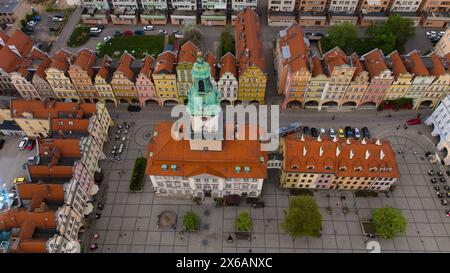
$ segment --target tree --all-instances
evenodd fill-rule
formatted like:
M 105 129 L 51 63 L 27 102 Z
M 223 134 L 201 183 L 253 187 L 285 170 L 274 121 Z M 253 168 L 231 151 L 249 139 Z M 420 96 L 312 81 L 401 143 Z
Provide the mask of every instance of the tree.
M 252 224 L 250 216 L 248 212 L 244 211 L 245 212 L 241 212 L 238 217 L 235 221 L 235 225 L 237 230 L 240 231 L 248 232 L 251 231 L 252 227 Z
M 183 217 L 183 225 L 186 230 L 191 231 L 195 231 L 199 229 L 199 224 L 200 220 L 198 215 L 195 213 L 191 211 L 187 211 Z
M 221 33 L 220 38 L 220 58 L 228 52 L 232 53 L 234 56 L 235 52 L 235 39 L 232 33 L 231 28 L 227 26 L 227 28 Z
M 191 41 L 193 43 L 198 47 L 201 47 L 201 41 L 203 37 L 202 33 L 193 25 L 186 25 L 183 30 L 183 38 L 181 44 L 183 44 L 187 42 L 187 41 Z
M 328 31 L 327 36 L 323 39 L 323 43 L 325 51 L 327 51 L 337 46 L 341 48 L 345 53 L 349 54 L 353 53 L 354 49 L 354 45 L 359 42 L 358 35 L 357 27 L 351 23 L 346 22 L 331 26 Z
M 395 50 L 402 52 L 404 51 L 404 46 L 407 41 L 414 36 L 415 32 L 414 22 L 410 19 L 404 18 L 397 14 L 389 16 L 387 21 L 377 26 L 373 25 L 369 27 L 368 32 L 372 39 L 377 40 L 377 45 L 382 45 L 383 39 L 388 39 L 389 46 L 384 50 L 383 50 L 386 55 Z M 394 48 L 392 51 L 392 43 Z
M 283 230 L 295 239 L 296 237 L 305 236 L 319 236 L 322 225 L 322 216 L 318 207 L 313 197 L 306 195 L 299 196 L 290 198 L 289 207 L 287 211 L 285 210 L 286 216 L 282 224 Z
M 372 217 L 375 229 L 376 234 L 380 236 L 385 239 L 391 239 L 397 235 L 397 233 L 405 233 L 407 228 L 407 219 L 402 215 L 401 211 L 392 207 L 388 206 L 386 207 L 373 210 Z

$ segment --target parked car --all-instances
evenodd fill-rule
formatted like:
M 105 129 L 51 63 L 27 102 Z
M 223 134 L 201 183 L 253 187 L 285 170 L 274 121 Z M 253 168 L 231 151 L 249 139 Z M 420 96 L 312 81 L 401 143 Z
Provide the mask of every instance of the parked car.
M 28 139 L 27 145 L 26 143 L 25 150 L 31 151 L 32 150 L 33 150 L 35 142 L 34 140 L 30 139 L 29 141 Z
M 111 41 L 111 36 L 107 36 L 103 38 L 103 40 L 105 43 L 109 41 L 110 39 Z
M 308 126 L 304 126 L 306 127 L 303 127 L 303 133 L 306 135 L 310 135 L 311 131 L 310 133 L 310 128 Z
M 115 37 L 121 36 L 124 34 L 120 31 L 115 31 L 113 35 Z
M 0 149 L 2 149 L 4 145 L 5 141 L 4 139 L 0 139 Z
M 16 178 L 13 180 L 13 184 L 17 184 L 24 183 L 26 181 L 24 177 L 18 177 L 20 178 Z
M 34 16 L 33 19 L 33 21 L 40 22 L 42 18 L 40 17 L 42 16 Z
M 27 27 L 28 26 L 32 28 L 34 28 L 37 24 L 37 22 L 35 21 L 30 21 L 27 23 Z
M 415 119 L 411 119 L 407 121 L 407 124 L 410 125 L 416 125 L 421 124 L 421 119 L 419 118 L 413 118 Z
M 34 163 L 35 159 L 35 157 L 33 156 L 27 158 L 27 163 Z
M 146 26 L 144 26 L 143 29 L 145 31 L 153 31 L 154 29 L 154 27 L 150 25 Z
M 363 127 L 362 130 L 363 137 L 368 138 L 372 137 L 370 135 L 370 133 L 367 127 Z
M 344 138 L 345 137 L 344 130 L 341 128 L 339 128 L 338 131 L 338 135 L 340 138 Z
M 353 132 L 351 127 L 347 126 L 344 131 L 345 131 L 345 137 L 346 137 L 348 138 L 353 136 Z
M 52 17 L 52 21 L 55 22 L 62 22 L 64 19 L 64 17 L 59 15 L 56 15 Z
M 326 133 L 325 128 L 320 128 L 320 133 L 321 135 L 325 135 Z
M 143 31 L 144 30 L 138 29 L 134 31 L 134 34 L 139 35 L 145 35 L 145 32 Z
M 94 34 L 98 34 L 102 32 L 102 30 L 100 28 L 96 27 L 91 27 L 90 29 L 90 33 Z
M 159 29 L 159 34 L 166 35 L 167 33 L 167 31 L 162 29 L 160 31 Z
M 102 42 L 98 42 L 96 45 L 96 50 L 100 50 L 102 46 Z
M 297 131 L 301 129 L 302 124 L 299 122 L 295 122 L 297 123 L 292 123 L 285 127 L 282 127 L 277 130 L 277 133 L 281 136 L 285 136 L 289 134 Z
M 356 138 L 360 138 L 361 136 L 361 134 L 359 128 L 354 128 L 353 131 L 355 139 Z
M 183 33 L 179 32 L 179 33 L 174 34 L 174 37 L 178 39 L 183 39 L 184 37 Z
M 336 137 L 336 133 L 334 129 L 332 128 L 329 129 L 329 134 L 330 138 L 335 138 Z
M 25 148 L 27 144 L 29 139 L 28 137 L 24 137 L 24 139 L 23 137 L 19 144 L 19 150 L 21 150 L 25 149 Z
M 133 105 L 129 105 L 128 107 L 128 111 L 131 112 L 137 112 L 141 111 L 141 107 L 139 106 Z
M 124 32 L 124 36 L 132 36 L 133 34 L 134 33 L 130 30 L 125 30 Z
M 316 128 L 312 127 L 311 130 L 311 135 L 314 137 L 318 137 L 319 135 L 318 130 Z

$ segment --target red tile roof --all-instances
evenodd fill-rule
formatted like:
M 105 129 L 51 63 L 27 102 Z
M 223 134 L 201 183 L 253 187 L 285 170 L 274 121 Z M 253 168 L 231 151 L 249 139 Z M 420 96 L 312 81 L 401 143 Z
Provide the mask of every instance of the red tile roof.
M 312 69 L 312 76 L 315 77 L 319 75 L 325 75 L 324 69 L 320 59 L 318 56 L 314 56 L 312 59 L 313 66 Z
M 124 74 L 130 81 L 134 81 L 134 73 L 131 69 L 130 67 L 133 61 L 134 61 L 134 57 L 129 54 L 125 52 L 121 57 L 118 63 L 118 68 L 117 66 L 116 72 L 120 72 Z
M 49 67 L 50 68 L 54 68 L 61 71 L 66 72 L 68 68 L 69 64 L 69 62 L 73 57 L 70 53 L 64 50 L 59 50 L 51 59 L 53 60 L 52 61 Z
M 364 60 L 364 63 L 368 72 L 369 72 L 370 78 L 373 78 L 377 76 L 382 72 L 388 69 L 388 68 L 384 60 L 384 57 L 382 51 L 378 49 L 375 49 L 362 56 Z
M 329 51 L 324 54 L 324 61 L 327 66 L 328 70 L 330 74 L 332 73 L 335 67 L 341 66 L 347 64 L 347 57 L 343 51 L 340 48 L 336 47 Z
M 98 72 L 98 75 L 102 77 L 104 79 L 106 79 L 109 73 L 109 69 L 111 64 L 111 60 L 109 56 L 105 55 L 103 59 L 102 60 L 100 68 Z
M 406 57 L 403 59 L 408 70 L 408 71 L 416 76 L 428 76 L 429 74 L 428 70 L 422 61 L 422 60 L 419 53 L 415 50 L 413 51 L 406 56 L 409 57 L 409 61 Z
M 216 67 L 217 60 L 215 55 L 210 52 L 207 52 L 205 56 L 206 63 L 207 61 L 210 66 L 211 70 L 211 77 L 214 79 L 216 79 L 217 72 Z
M 191 176 L 200 175 L 206 173 L 225 178 L 265 178 L 267 174 L 266 166 L 267 162 L 267 152 L 260 151 L 260 143 L 256 140 L 223 140 L 223 149 L 220 151 L 198 151 L 190 150 L 190 145 L 188 140 L 175 141 L 171 136 L 171 122 L 161 122 L 155 126 L 154 131 L 158 133 L 152 139 L 148 146 L 148 161 L 146 171 L 147 175 L 174 176 Z M 249 167 L 251 171 L 245 172 L 244 167 Z M 163 171 L 162 164 L 167 165 L 167 169 Z M 171 165 L 176 165 L 176 169 L 172 170 Z M 240 172 L 236 172 L 236 167 L 240 167 Z
M 198 47 L 191 42 L 189 41 L 186 42 L 186 43 L 182 45 L 180 50 L 178 54 L 179 54 L 178 59 L 178 63 L 193 63 L 195 62 L 197 57 Z
M 304 33 L 302 28 L 296 23 L 295 23 L 285 30 L 286 34 L 279 39 L 279 46 L 281 50 L 284 47 L 288 47 L 290 56 L 282 61 L 284 65 L 289 65 L 291 68 L 292 74 L 299 70 L 308 69 L 308 62 L 309 64 L 308 53 L 309 49 L 304 40 Z
M 239 13 L 239 14 L 235 19 L 236 56 L 239 62 L 239 74 L 243 73 L 248 67 L 254 66 L 258 67 L 262 71 L 264 71 L 264 64 L 265 66 L 263 51 L 263 46 L 261 36 L 261 28 L 258 16 L 249 6 Z
M 153 63 L 155 62 L 154 58 L 150 56 L 148 56 L 144 59 L 143 64 L 143 65 L 140 71 L 140 73 L 144 75 L 148 78 L 150 77 L 152 70 Z
M 35 74 L 36 75 L 37 75 L 41 78 L 45 80 L 46 79 L 46 75 L 45 70 L 49 67 L 51 63 L 51 59 L 47 57 L 45 58 L 44 58 L 37 68 Z
M 16 30 L 11 37 L 7 40 L 7 45 L 12 46 L 14 46 L 19 52 L 22 56 L 28 56 L 30 53 L 33 46 L 33 42 L 31 38 L 22 32 L 23 31 Z
M 174 72 L 176 58 L 176 54 L 171 51 L 165 51 L 158 56 L 156 65 L 153 72 L 155 74 L 173 74 Z
M 79 66 L 82 70 L 86 71 L 91 78 L 94 76 L 93 68 L 92 68 L 97 59 L 96 54 L 96 53 L 90 50 L 86 49 L 83 49 L 79 51 L 77 56 L 73 64 Z
M 80 103 L 82 104 L 67 102 L 46 102 L 33 100 L 11 99 L 11 113 L 13 117 L 19 117 L 23 116 L 23 113 L 32 113 L 34 118 L 43 119 L 54 118 L 58 118 L 62 114 L 66 114 L 67 118 L 65 119 L 79 119 L 86 115 L 90 116 L 96 112 L 96 105 L 93 103 Z
M 434 52 L 430 55 L 430 57 L 433 65 L 432 68 L 431 67 L 430 72 L 432 75 L 439 76 L 446 74 L 446 71 L 444 66 L 438 55 Z
M 7 46 L 6 46 L 0 49 L 0 60 L 1 60 L 0 64 L 0 68 L 4 70 L 6 73 L 10 73 L 16 71 L 21 60 L 21 57 L 18 55 L 12 50 Z
M 354 75 L 356 77 L 360 75 L 361 73 L 365 71 L 363 64 L 361 62 L 359 57 L 357 53 L 354 53 L 350 56 L 353 66 L 356 67 Z
M 235 57 L 232 53 L 228 52 L 220 59 L 220 77 L 222 77 L 224 73 L 226 73 L 228 72 L 233 74 L 236 79 L 237 79 L 237 72 L 236 61 L 237 61 Z
M 398 77 L 407 73 L 409 73 L 408 72 L 401 59 L 400 56 L 397 51 L 393 51 L 389 56 L 391 60 L 392 64 L 391 70 L 396 77 Z

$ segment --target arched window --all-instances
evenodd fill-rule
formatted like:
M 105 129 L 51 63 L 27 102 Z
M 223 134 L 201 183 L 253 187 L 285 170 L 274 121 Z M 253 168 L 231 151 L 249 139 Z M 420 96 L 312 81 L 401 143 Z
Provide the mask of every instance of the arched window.
M 200 80 L 198 84 L 199 88 L 199 92 L 204 92 L 204 84 L 203 80 Z

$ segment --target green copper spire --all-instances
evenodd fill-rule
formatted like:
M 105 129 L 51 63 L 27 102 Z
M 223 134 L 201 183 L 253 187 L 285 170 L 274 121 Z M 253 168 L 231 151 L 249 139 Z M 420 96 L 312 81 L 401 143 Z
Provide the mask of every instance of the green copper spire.
M 220 103 L 220 92 L 211 83 L 211 69 L 209 65 L 203 58 L 201 52 L 198 52 L 197 56 L 197 60 L 194 64 L 192 70 L 192 76 L 194 80 L 194 84 L 192 86 L 189 91 L 188 100 L 188 110 L 191 115 L 199 116 L 203 115 L 208 116 L 214 116 L 218 114 L 221 110 Z

